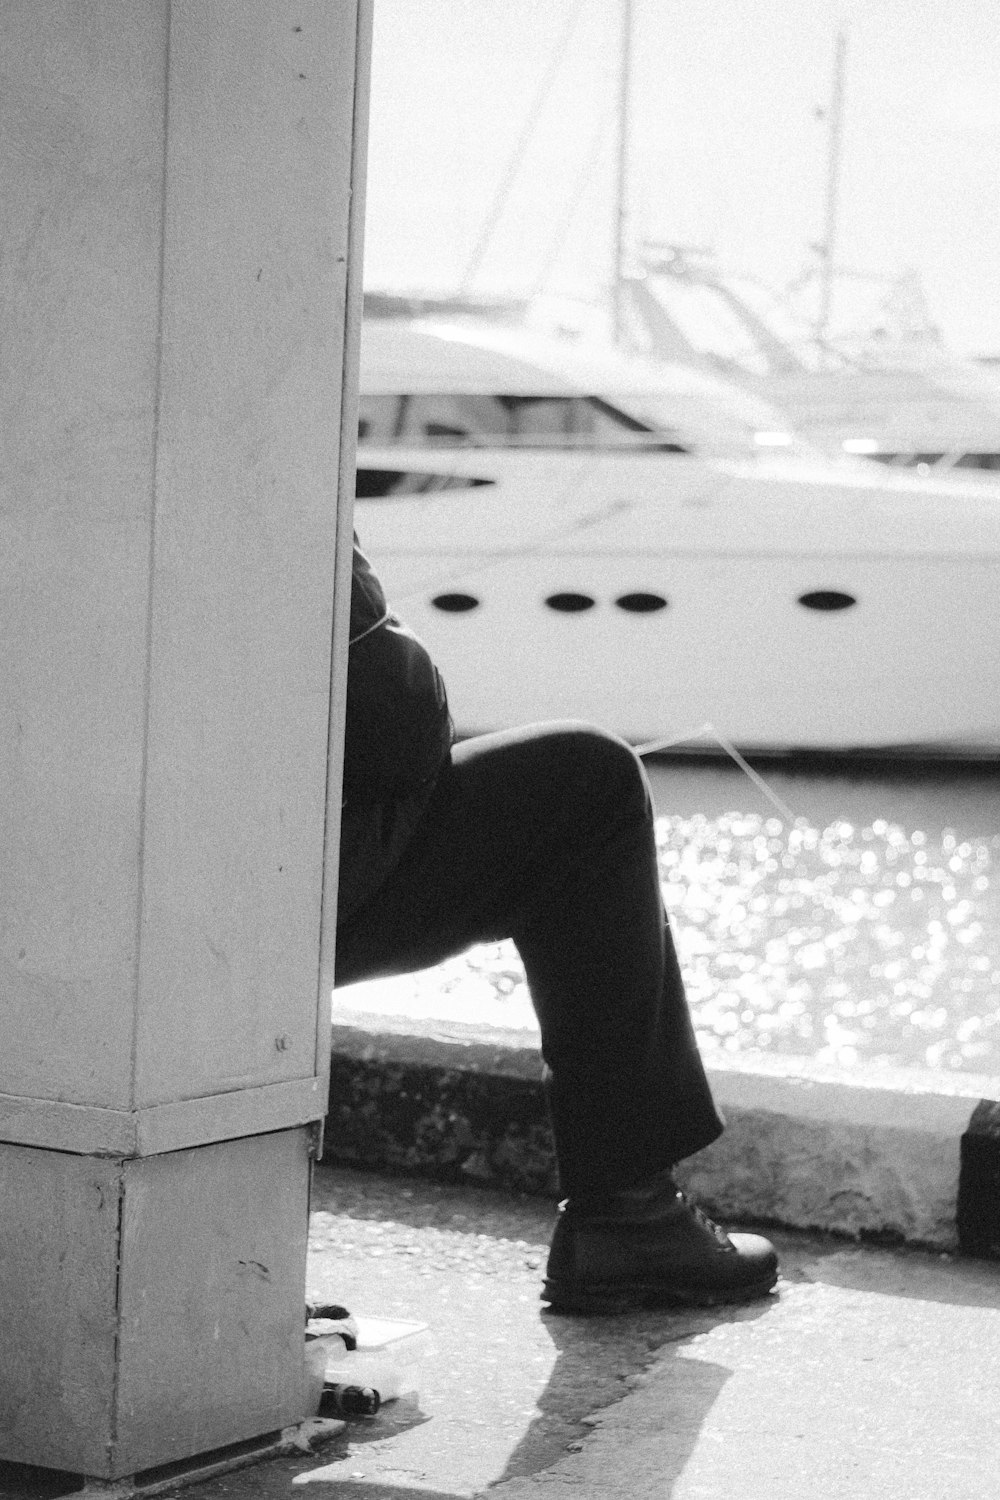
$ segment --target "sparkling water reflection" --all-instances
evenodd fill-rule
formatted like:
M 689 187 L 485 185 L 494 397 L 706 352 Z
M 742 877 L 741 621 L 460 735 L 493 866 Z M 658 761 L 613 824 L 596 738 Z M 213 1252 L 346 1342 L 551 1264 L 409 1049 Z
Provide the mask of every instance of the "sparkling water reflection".
M 1000 956 L 996 884 L 990 881 L 1000 839 L 961 840 L 950 830 L 937 839 L 879 820 L 862 829 L 841 821 L 820 830 L 799 817 L 789 830 L 778 820 L 738 814 L 711 818 L 660 818 L 658 835 L 664 895 L 674 926 L 699 1039 L 705 1052 L 755 1050 L 803 1054 L 843 1066 L 861 1062 L 991 1072 L 1000 1070 Z
M 750 1051 L 810 1057 L 840 1066 L 903 1066 L 1000 1074 L 1000 838 L 994 832 L 1000 789 L 994 780 L 976 787 L 896 788 L 847 788 L 838 781 L 781 781 L 781 795 L 795 808 L 902 806 L 906 812 L 926 814 L 923 829 L 884 817 L 819 819 L 799 815 L 791 824 L 763 813 L 723 812 L 712 801 L 747 790 L 748 782 L 719 774 L 653 770 L 658 807 L 700 805 L 708 811 L 660 813 L 657 834 L 663 894 L 673 927 L 699 1041 L 706 1058 Z M 521 966 L 512 944 L 487 945 L 426 973 L 338 991 L 335 1006 L 524 1028 L 536 1026 Z M 956 806 L 963 817 L 958 827 L 941 826 L 940 812 Z

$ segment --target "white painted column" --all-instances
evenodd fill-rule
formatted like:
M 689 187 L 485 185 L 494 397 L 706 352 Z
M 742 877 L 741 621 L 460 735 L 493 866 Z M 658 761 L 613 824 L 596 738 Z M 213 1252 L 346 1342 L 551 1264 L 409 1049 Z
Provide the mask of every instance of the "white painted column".
M 287 1425 L 303 1416 L 302 1334 L 309 1144 L 325 1109 L 349 569 L 370 0 L 6 0 L 0 59 L 0 1113 L 0 1457 L 113 1478 Z

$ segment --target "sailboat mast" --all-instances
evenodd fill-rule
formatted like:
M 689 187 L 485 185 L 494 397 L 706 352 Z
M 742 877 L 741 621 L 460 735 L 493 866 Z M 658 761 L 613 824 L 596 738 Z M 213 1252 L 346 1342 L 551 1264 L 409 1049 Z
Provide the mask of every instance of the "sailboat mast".
M 821 266 L 820 299 L 815 334 L 818 351 L 822 360 L 827 345 L 832 305 L 835 268 L 835 252 L 842 140 L 844 85 L 847 39 L 845 32 L 839 32 L 836 39 L 832 90 L 830 102 L 824 237 L 819 248 L 822 259 Z
M 615 344 L 625 344 L 626 304 L 625 282 L 628 256 L 630 103 L 632 82 L 632 0 L 621 0 L 621 29 L 618 108 L 617 155 L 615 182 L 615 235 L 612 291 L 613 335 Z

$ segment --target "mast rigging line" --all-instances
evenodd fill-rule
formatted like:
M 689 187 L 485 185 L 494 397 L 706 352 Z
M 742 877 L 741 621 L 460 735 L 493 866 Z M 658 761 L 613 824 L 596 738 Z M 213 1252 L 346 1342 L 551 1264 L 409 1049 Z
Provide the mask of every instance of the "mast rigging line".
M 636 755 L 641 758 L 667 750 L 689 742 L 707 737 L 715 740 L 719 746 L 775 807 L 790 826 L 796 822 L 796 815 L 763 778 L 745 759 L 734 744 L 719 731 L 712 722 L 706 722 L 697 728 L 633 746 Z
M 585 190 L 591 181 L 604 147 L 609 128 L 606 120 L 598 124 L 593 134 L 589 149 L 577 173 L 567 208 L 562 215 L 546 251 L 540 272 L 531 294 L 533 298 L 538 298 L 545 292 L 576 216 Z
M 483 263 L 536 129 L 543 108 L 547 101 L 565 54 L 579 21 L 586 0 L 577 0 L 557 41 L 509 161 L 459 283 L 458 296 L 468 292 Z
M 841 167 L 847 37 L 846 31 L 841 30 L 836 35 L 832 90 L 829 111 L 829 137 L 825 207 L 824 240 L 818 248 L 820 253 L 820 301 L 815 332 L 816 342 L 821 351 L 828 340 L 833 298 L 834 266 Z
M 618 125 L 615 220 L 612 277 L 612 306 L 613 342 L 622 347 L 625 342 L 626 304 L 625 286 L 626 260 L 629 250 L 630 183 L 629 178 L 631 123 L 630 105 L 632 88 L 633 24 L 632 0 L 621 0 L 621 30 L 619 88 L 617 115 Z

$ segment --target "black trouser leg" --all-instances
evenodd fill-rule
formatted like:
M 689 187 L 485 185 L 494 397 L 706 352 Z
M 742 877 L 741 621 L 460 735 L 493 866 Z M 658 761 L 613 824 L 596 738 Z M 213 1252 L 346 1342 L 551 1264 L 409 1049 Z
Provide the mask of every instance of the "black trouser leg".
M 374 897 L 338 931 L 337 984 L 406 971 L 438 962 L 477 942 L 513 938 L 521 955 L 540 1026 L 562 1189 L 569 1196 L 628 1188 L 710 1143 L 722 1129 L 700 1061 L 660 892 L 648 784 L 637 757 L 621 741 L 585 725 L 540 725 L 458 744 L 403 859 Z

